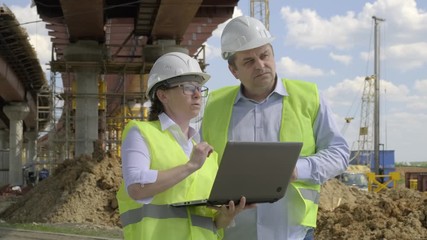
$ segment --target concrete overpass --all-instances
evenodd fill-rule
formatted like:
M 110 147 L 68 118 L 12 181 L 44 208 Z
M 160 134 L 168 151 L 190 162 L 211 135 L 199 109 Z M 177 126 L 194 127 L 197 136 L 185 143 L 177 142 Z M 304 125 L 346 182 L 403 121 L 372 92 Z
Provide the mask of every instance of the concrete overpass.
M 120 147 L 120 138 L 122 126 L 131 118 L 143 118 L 144 108 L 133 109 L 145 102 L 144 92 L 146 87 L 147 74 L 155 60 L 161 55 L 170 51 L 180 51 L 199 56 L 202 69 L 206 64 L 203 56 L 202 45 L 217 27 L 231 17 L 238 0 L 146 0 L 142 1 L 128 0 L 75 0 L 71 1 L 61 0 L 36 0 L 35 4 L 40 17 L 45 23 L 51 37 L 53 53 L 50 65 L 53 79 L 60 79 L 64 88 L 63 92 L 49 94 L 50 99 L 44 100 L 46 105 L 53 101 L 52 96 L 58 96 L 65 101 L 60 119 L 55 121 L 54 126 L 48 133 L 38 140 L 37 160 L 54 164 L 68 158 L 92 154 L 98 150 L 119 152 Z M 20 81 L 26 90 L 19 100 L 37 106 L 37 95 L 44 87 L 45 79 L 36 82 L 17 77 L 10 80 L 10 85 Z M 38 129 L 34 116 L 31 112 L 24 120 L 25 129 Z M 3 128 L 8 128 L 8 119 L 3 113 Z M 10 68 L 23 69 L 13 64 L 10 64 Z M 2 98 L 8 96 L 0 90 Z M 55 90 L 55 86 L 49 85 L 50 89 Z M 28 97 L 33 90 L 32 100 Z
M 49 86 L 34 50 L 28 41 L 29 37 L 23 28 L 21 28 L 13 13 L 5 6 L 1 6 L 0 9 L 0 151 L 0 182 L 9 182 L 13 184 L 20 184 L 22 180 L 21 170 L 23 162 L 21 160 L 24 155 L 28 161 L 32 161 L 36 159 L 35 146 L 38 131 L 45 128 L 50 116 L 48 111 L 40 110 L 50 108 L 50 99 L 45 95 L 39 94 L 45 91 L 49 91 Z M 26 138 L 30 148 L 24 148 L 24 139 Z M 23 149 L 29 149 L 24 153 Z

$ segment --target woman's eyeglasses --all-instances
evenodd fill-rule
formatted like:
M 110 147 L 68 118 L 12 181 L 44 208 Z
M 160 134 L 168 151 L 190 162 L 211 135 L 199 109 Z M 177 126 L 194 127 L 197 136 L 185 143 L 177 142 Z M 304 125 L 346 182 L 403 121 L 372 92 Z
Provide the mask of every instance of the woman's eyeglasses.
M 204 86 L 196 86 L 192 84 L 188 84 L 184 83 L 185 84 L 181 84 L 171 87 L 170 88 L 170 89 L 174 88 L 179 87 L 182 89 L 184 94 L 187 95 L 194 95 L 196 92 L 197 91 L 202 95 L 200 96 L 204 97 L 208 96 L 208 88 Z

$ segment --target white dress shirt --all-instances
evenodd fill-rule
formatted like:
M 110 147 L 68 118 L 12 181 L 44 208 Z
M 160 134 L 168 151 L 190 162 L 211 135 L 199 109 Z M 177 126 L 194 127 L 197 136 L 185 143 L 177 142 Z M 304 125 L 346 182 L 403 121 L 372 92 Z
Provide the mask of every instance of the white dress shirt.
M 122 144 L 121 154 L 122 158 L 122 172 L 126 188 L 130 185 L 135 183 L 144 184 L 154 183 L 157 179 L 158 171 L 150 169 L 150 165 L 151 161 L 150 152 L 144 139 L 137 127 L 133 127 L 128 133 Z M 159 116 L 160 123 L 162 131 L 170 131 L 185 153 L 189 158 L 193 149 L 193 137 L 198 136 L 196 130 L 190 126 L 189 133 L 189 138 L 185 136 L 181 129 L 169 116 L 162 112 Z M 149 198 L 141 199 L 138 201 L 145 204 L 151 203 L 152 197 Z

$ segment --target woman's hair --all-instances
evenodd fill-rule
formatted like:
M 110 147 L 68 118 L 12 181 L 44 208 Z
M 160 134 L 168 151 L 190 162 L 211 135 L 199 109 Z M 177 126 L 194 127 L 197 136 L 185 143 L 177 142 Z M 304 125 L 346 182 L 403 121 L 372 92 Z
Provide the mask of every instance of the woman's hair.
M 179 76 L 168 79 L 160 83 L 157 83 L 160 85 L 154 85 L 152 88 L 150 96 L 151 105 L 150 110 L 148 117 L 148 121 L 154 121 L 158 120 L 158 115 L 164 112 L 164 107 L 160 100 L 158 99 L 157 94 L 157 90 L 165 90 L 169 89 L 175 84 L 188 81 L 203 82 L 203 78 L 201 76 L 195 75 L 187 75 L 183 76 Z
M 153 99 L 151 99 L 151 104 L 150 111 L 148 117 L 148 121 L 155 121 L 159 119 L 158 117 L 159 115 L 160 114 L 164 112 L 164 107 L 162 103 L 158 98 L 156 93 L 158 89 L 164 90 L 168 88 L 164 85 L 162 85 L 154 89 Z

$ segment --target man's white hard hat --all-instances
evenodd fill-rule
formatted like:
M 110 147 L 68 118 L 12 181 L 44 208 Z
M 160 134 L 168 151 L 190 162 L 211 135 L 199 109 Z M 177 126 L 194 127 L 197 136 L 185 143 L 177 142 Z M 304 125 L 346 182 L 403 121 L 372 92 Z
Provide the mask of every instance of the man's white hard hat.
M 236 52 L 241 51 L 252 49 L 259 47 L 272 42 L 274 39 L 269 32 L 265 27 L 263 23 L 257 19 L 247 16 L 241 16 L 233 19 L 226 25 L 222 33 L 221 40 L 221 51 L 223 59 L 227 60 L 231 56 Z
M 146 94 L 151 100 L 154 95 L 155 89 L 159 86 L 165 84 L 170 84 L 181 81 L 186 80 L 185 78 L 176 78 L 182 76 L 199 76 L 199 78 L 195 78 L 195 80 L 200 82 L 201 85 L 203 85 L 210 79 L 210 75 L 202 71 L 199 64 L 197 60 L 184 53 L 178 52 L 171 52 L 161 56 L 161 57 L 157 59 L 150 71 L 149 76 L 147 89 Z

